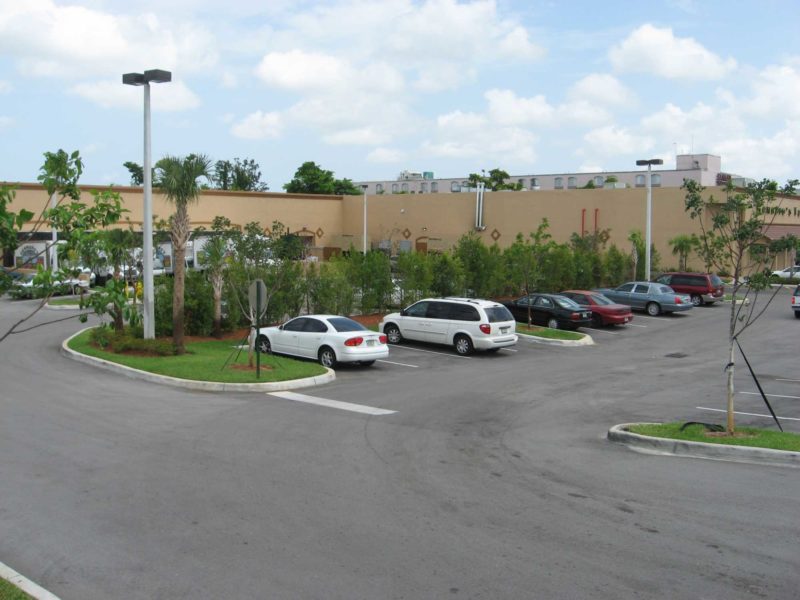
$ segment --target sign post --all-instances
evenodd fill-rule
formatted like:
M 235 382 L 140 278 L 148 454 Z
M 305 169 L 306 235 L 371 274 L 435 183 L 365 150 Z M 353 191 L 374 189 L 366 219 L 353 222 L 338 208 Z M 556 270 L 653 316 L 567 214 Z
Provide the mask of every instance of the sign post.
M 266 299 L 266 287 L 262 279 L 256 279 L 251 284 L 248 290 L 248 296 L 251 313 L 255 315 L 255 339 L 256 357 L 257 379 L 260 379 L 260 349 L 258 341 L 258 335 L 260 327 L 260 319 L 264 310 L 264 302 Z

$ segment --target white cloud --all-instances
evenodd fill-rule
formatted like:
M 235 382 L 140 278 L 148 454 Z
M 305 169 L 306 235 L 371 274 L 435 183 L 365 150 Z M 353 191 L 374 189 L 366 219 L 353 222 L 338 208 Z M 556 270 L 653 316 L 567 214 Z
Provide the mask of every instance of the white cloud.
M 800 58 L 796 58 L 781 65 L 770 65 L 759 72 L 751 83 L 753 93 L 750 97 L 742 101 L 739 108 L 746 114 L 760 117 L 781 118 L 800 118 Z
M 234 136 L 245 139 L 272 139 L 280 137 L 283 127 L 283 123 L 281 115 L 275 112 L 265 113 L 261 111 L 256 111 L 232 126 L 231 131 Z
M 671 28 L 658 28 L 650 24 L 645 24 L 634 31 L 624 40 L 610 50 L 609 57 L 614 68 L 619 71 L 651 73 L 668 79 L 682 79 L 698 81 L 705 80 L 718 80 L 723 78 L 736 68 L 736 62 L 733 58 L 723 59 L 708 50 L 692 38 L 680 38 L 675 36 Z
M 344 84 L 348 81 L 353 79 L 355 74 L 352 68 L 344 61 L 336 57 L 320 53 L 293 50 L 288 52 L 275 52 L 265 55 L 256 69 L 257 76 L 268 85 L 290 90 L 306 90 L 323 89 Z
M 221 77 L 221 84 L 224 88 L 231 89 L 237 87 L 238 83 L 237 77 L 232 73 L 226 70 Z
M 572 85 L 567 94 L 568 98 L 576 102 L 584 102 L 609 106 L 630 106 L 635 103 L 635 94 L 612 75 L 595 73 L 586 76 Z
M 13 89 L 13 85 L 9 82 L 4 80 L 0 80 L 0 94 L 10 93 Z
M 797 164 L 800 159 L 800 121 L 794 121 L 786 124 L 784 128 L 768 136 L 757 137 L 753 136 L 731 137 L 719 141 L 712 146 L 712 152 L 724 158 L 723 170 L 759 179 L 766 176 L 780 179 L 779 183 L 783 183 L 785 179 L 797 177 Z
M 376 145 L 387 141 L 388 137 L 386 134 L 369 127 L 361 127 L 363 128 L 349 129 L 335 132 L 330 134 L 324 135 L 322 139 L 326 143 L 333 145 Z
M 15 62 L 20 72 L 32 76 L 71 78 L 95 75 L 107 76 L 128 71 L 136 71 L 153 66 L 169 70 L 179 70 L 183 73 L 201 71 L 213 66 L 219 61 L 214 36 L 206 29 L 191 23 L 181 23 L 173 27 L 163 23 L 152 12 L 135 16 L 117 15 L 77 5 L 63 6 L 49 0 L 28 0 L 24 2 L 4 1 L 0 21 L 0 52 Z
M 654 141 L 651 137 L 639 135 L 631 132 L 626 128 L 613 125 L 608 125 L 590 131 L 584 135 L 584 141 L 588 144 L 589 150 L 593 156 L 614 157 L 621 155 L 625 156 L 648 151 L 653 147 Z
M 522 98 L 518 96 L 511 90 L 503 90 L 493 89 L 485 92 L 484 96 L 488 102 L 488 114 L 490 119 L 501 125 L 544 125 L 553 119 L 555 110 L 547 101 L 543 95 L 538 95 L 531 98 Z
M 555 123 L 563 125 L 594 126 L 609 122 L 613 118 L 608 110 L 597 104 L 584 100 L 567 102 L 557 107 Z
M 143 102 L 143 92 L 141 87 L 123 85 L 120 80 L 109 81 L 89 82 L 74 85 L 69 89 L 70 93 L 80 96 L 104 108 L 125 108 L 142 110 Z M 195 108 L 201 104 L 199 99 L 182 81 L 174 81 L 164 84 L 151 84 L 151 108 L 152 112 L 169 111 L 179 111 Z
M 407 159 L 407 154 L 400 149 L 392 148 L 379 147 L 369 153 L 366 158 L 367 161 L 373 163 L 398 163 Z

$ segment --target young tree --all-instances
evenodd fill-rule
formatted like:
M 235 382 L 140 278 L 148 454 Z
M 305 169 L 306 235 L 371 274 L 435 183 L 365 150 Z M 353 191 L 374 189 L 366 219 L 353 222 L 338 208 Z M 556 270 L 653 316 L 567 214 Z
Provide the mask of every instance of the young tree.
M 798 182 L 794 180 L 779 188 L 777 182 L 766 180 L 749 184 L 743 189 L 735 189 L 729 181 L 722 198 L 704 197 L 704 188 L 694 181 L 685 180 L 685 209 L 693 220 L 697 220 L 701 229 L 700 241 L 704 254 L 718 270 L 731 270 L 734 278 L 727 336 L 728 352 L 728 363 L 725 370 L 727 379 L 726 430 L 730 436 L 735 432 L 734 398 L 735 347 L 737 340 L 764 312 L 779 289 L 772 293 L 762 307 L 757 302 L 759 291 L 768 287 L 769 279 L 764 273 L 771 264 L 776 252 L 785 244 L 784 239 L 770 245 L 764 237 L 765 229 L 774 221 L 775 217 L 786 213 L 787 209 L 781 206 L 783 196 L 794 196 Z M 750 280 L 745 299 L 753 292 L 750 302 L 738 302 L 738 293 L 746 277 Z
M 428 255 L 432 261 L 432 274 L 431 291 L 435 296 L 442 297 L 453 296 L 464 292 L 465 282 L 464 267 L 460 260 L 450 252 Z
M 173 299 L 173 340 L 178 354 L 185 353 L 184 338 L 184 297 L 185 275 L 185 252 L 190 233 L 190 222 L 187 205 L 198 200 L 200 188 L 197 180 L 202 177 L 209 178 L 210 159 L 203 155 L 192 154 L 184 158 L 167 156 L 158 161 L 156 167 L 158 186 L 164 193 L 168 201 L 173 202 L 175 209 L 171 223 L 171 238 L 173 249 L 174 292 Z
M 14 251 L 17 247 L 18 243 L 18 233 L 25 224 L 33 218 L 34 214 L 29 211 L 24 209 L 17 213 L 12 212 L 9 207 L 15 197 L 15 192 L 13 187 L 9 186 L 0 186 L 0 253 L 4 250 Z M 5 270 L 0 269 L 0 296 L 8 289 L 11 284 L 11 277 L 7 274 Z
M 230 220 L 222 216 L 218 216 L 213 219 L 211 229 L 212 235 L 206 242 L 204 249 L 205 257 L 206 275 L 212 287 L 213 301 L 213 335 L 219 339 L 222 335 L 222 298 L 225 280 L 225 272 L 230 253 L 231 240 L 237 229 L 233 227 Z
M 397 266 L 399 280 L 402 293 L 402 303 L 406 305 L 417 301 L 429 294 L 434 279 L 431 256 L 418 252 L 405 252 L 398 257 Z
M 679 257 L 679 270 L 684 271 L 687 269 L 687 263 L 689 254 L 697 247 L 698 239 L 696 235 L 692 234 L 679 234 L 668 241 L 672 248 L 672 254 Z
M 122 164 L 129 171 L 131 180 L 130 182 L 131 186 L 143 186 L 143 166 L 137 163 L 131 161 L 127 161 Z
M 283 186 L 286 192 L 293 193 L 322 194 L 334 194 L 335 190 L 335 179 L 332 171 L 325 170 L 312 161 L 307 161 L 300 166 L 295 173 L 294 178 L 288 183 Z

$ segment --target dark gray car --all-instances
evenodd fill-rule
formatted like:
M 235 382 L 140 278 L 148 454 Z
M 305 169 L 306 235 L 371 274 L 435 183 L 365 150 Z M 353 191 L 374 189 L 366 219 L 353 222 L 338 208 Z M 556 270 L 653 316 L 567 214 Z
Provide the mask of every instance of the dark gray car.
M 634 309 L 646 311 L 649 315 L 654 316 L 664 313 L 692 310 L 693 306 L 691 299 L 688 295 L 679 294 L 670 287 L 659 283 L 643 281 L 634 281 L 625 283 L 613 289 L 595 289 L 617 303 L 630 305 Z

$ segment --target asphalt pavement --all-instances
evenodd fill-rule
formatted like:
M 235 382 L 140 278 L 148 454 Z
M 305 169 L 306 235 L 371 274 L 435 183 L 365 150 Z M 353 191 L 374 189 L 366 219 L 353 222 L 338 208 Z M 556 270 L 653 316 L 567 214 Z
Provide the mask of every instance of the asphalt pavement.
M 727 304 L 654 318 L 638 313 L 630 326 L 591 331 L 595 346 L 568 348 L 519 343 L 514 349 L 462 358 L 447 348 L 408 344 L 392 349 L 388 361 L 338 369 L 336 382 L 292 395 L 196 392 L 122 378 L 60 356 L 60 342 L 83 326 L 73 320 L 39 327 L 0 343 L 0 561 L 64 599 L 237 598 L 409 599 L 414 598 L 797 598 L 800 578 L 799 470 L 790 468 L 639 454 L 604 439 L 610 426 L 619 423 L 670 420 L 724 422 Z M 800 432 L 800 377 L 796 376 L 797 322 L 783 292 L 741 342 L 786 430 Z M 768 413 L 742 363 L 738 364 L 736 382 L 738 423 L 770 427 Z M 0 331 L 23 316 L 34 304 L 0 299 Z M 29 324 L 65 316 L 61 313 L 41 311 Z M 367 414 L 321 399 L 383 410 Z

